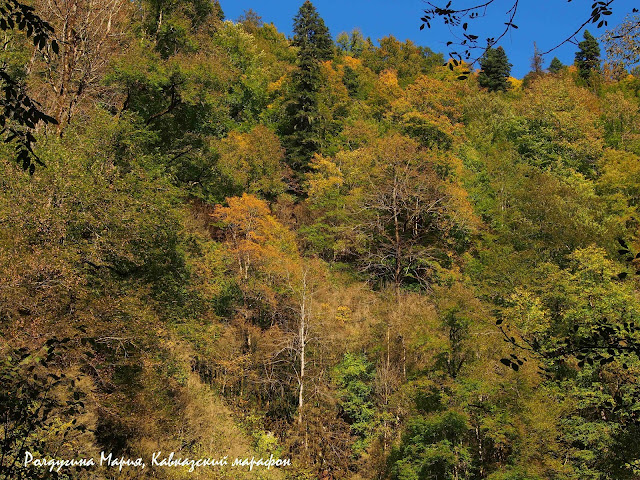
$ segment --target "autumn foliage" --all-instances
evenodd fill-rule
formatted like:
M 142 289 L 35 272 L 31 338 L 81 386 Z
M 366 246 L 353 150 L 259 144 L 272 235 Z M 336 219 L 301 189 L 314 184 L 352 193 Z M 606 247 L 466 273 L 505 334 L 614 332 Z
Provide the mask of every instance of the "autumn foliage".
M 606 38 L 612 68 L 596 68 L 594 37 L 581 44 L 577 65 L 534 63 L 534 71 L 522 80 L 510 77 L 506 50 L 487 52 L 483 72 L 456 80 L 467 65 L 448 68 L 441 53 L 389 36 L 375 44 L 357 30 L 332 37 L 315 6 L 307 1 L 296 17 L 293 40 L 249 10 L 238 22 L 224 20 L 223 1 L 53 1 L 32 3 L 53 25 L 61 53 L 35 47 L 6 24 L 3 67 L 59 122 L 29 130 L 47 167 L 26 173 L 11 159 L 0 164 L 0 479 L 47 478 L 48 472 L 20 466 L 24 451 L 73 458 L 109 451 L 124 457 L 149 457 L 157 449 L 195 458 L 218 456 L 293 459 L 287 469 L 123 469 L 122 478 L 322 479 L 619 480 L 639 478 L 639 334 L 640 80 L 630 64 L 637 56 L 637 33 L 630 18 Z M 60 478 L 110 478 L 117 473 L 105 467 L 61 472 Z M 12 159 L 13 145 L 2 144 L 3 158 Z

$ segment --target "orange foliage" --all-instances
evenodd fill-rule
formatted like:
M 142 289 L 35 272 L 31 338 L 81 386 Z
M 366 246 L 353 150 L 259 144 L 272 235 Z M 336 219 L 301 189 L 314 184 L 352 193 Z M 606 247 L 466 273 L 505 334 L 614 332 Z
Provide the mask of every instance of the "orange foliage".
M 240 197 L 227 198 L 228 207 L 217 205 L 212 216 L 222 226 L 229 253 L 234 257 L 239 281 L 245 295 L 257 297 L 273 306 L 276 302 L 275 293 L 271 286 L 278 283 L 277 279 L 288 273 L 290 262 L 297 260 L 298 252 L 293 234 L 272 215 L 267 203 L 252 195 L 244 194 Z

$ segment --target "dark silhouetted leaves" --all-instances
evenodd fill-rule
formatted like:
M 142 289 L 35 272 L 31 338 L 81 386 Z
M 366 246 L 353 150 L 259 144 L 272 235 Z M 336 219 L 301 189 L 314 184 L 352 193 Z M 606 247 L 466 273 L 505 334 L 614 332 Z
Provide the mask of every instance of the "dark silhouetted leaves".
M 52 124 L 57 123 L 55 119 L 41 111 L 39 104 L 27 96 L 22 85 L 8 73 L 5 66 L 0 66 L 0 78 L 2 86 L 3 97 L 0 101 L 0 124 L 5 143 L 15 142 L 16 146 L 16 162 L 32 175 L 35 171 L 35 164 L 45 165 L 33 151 L 35 139 L 31 132 L 39 123 Z M 0 12 L 0 30 L 7 30 L 17 28 L 25 33 L 26 37 L 33 37 L 33 43 L 35 47 L 41 50 L 45 48 L 53 31 L 52 26 L 34 13 L 33 7 L 21 3 L 15 0 L 6 0 Z M 58 44 L 53 40 L 50 45 L 54 53 L 58 53 Z

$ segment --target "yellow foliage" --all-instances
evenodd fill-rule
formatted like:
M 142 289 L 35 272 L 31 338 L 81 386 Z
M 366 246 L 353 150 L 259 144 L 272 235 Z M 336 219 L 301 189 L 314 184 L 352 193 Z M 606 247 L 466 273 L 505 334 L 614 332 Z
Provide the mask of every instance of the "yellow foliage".
M 392 91 L 396 91 L 400 89 L 397 76 L 397 72 L 394 70 L 385 70 L 380 73 L 378 81 L 381 86 L 388 89 Z
M 352 319 L 352 313 L 351 309 L 347 306 L 339 306 L 336 310 L 336 316 L 335 314 L 336 320 L 337 320 L 344 323 L 347 322 L 347 323 L 351 321 Z
M 640 158 L 628 152 L 616 150 L 606 149 L 599 166 L 602 173 L 598 181 L 598 186 L 602 192 L 612 195 L 621 195 L 632 205 L 636 205 L 640 203 Z M 629 218 L 634 215 L 633 210 L 628 213 Z
M 519 79 L 513 77 L 509 77 L 508 80 L 511 83 L 512 87 L 513 90 L 518 91 L 522 90 L 522 87 L 523 81 Z
M 384 70 L 379 75 L 376 81 L 373 89 L 368 98 L 368 103 L 373 107 L 374 113 L 374 117 L 380 119 L 388 112 L 390 105 L 402 95 L 402 89 L 399 84 L 397 74 L 395 70 Z
M 583 161 L 594 162 L 601 155 L 604 143 L 600 126 L 600 109 L 598 97 L 592 92 L 584 88 L 577 86 L 571 77 L 547 75 L 536 78 L 525 92 L 517 106 L 520 114 L 529 119 L 548 125 L 550 134 L 555 142 L 572 152 L 572 156 L 579 158 Z
M 339 189 L 343 183 L 343 176 L 337 164 L 326 158 L 316 153 L 312 159 L 310 167 L 315 171 L 309 176 L 308 189 L 309 198 L 318 198 L 325 195 L 332 190 Z
M 346 109 L 349 102 L 349 95 L 346 87 L 343 82 L 343 68 L 340 64 L 335 69 L 332 62 L 328 61 L 321 65 L 322 76 L 326 79 L 319 92 L 318 99 L 318 107 L 319 113 L 323 120 L 328 123 L 334 119 L 337 111 L 342 109 Z
M 272 215 L 267 203 L 253 195 L 243 194 L 242 197 L 227 198 L 228 208 L 218 205 L 211 216 L 221 225 L 225 236 L 227 249 L 234 260 L 237 276 L 244 293 L 273 306 L 277 304 L 276 293 L 273 287 L 284 277 L 288 276 L 290 272 L 296 270 L 296 266 L 299 262 L 299 255 L 294 235 Z
M 403 95 L 392 103 L 392 114 L 397 121 L 403 123 L 407 129 L 419 128 L 423 131 L 431 130 L 431 135 L 434 143 L 452 142 L 454 134 L 462 131 L 462 112 L 460 106 L 460 96 L 465 94 L 468 90 L 467 84 L 455 83 L 436 79 L 430 76 L 424 75 L 417 78 L 415 82 L 407 88 Z M 448 141 L 434 131 L 436 130 L 448 137 Z
M 362 66 L 362 62 L 360 59 L 354 58 L 350 56 L 345 56 L 343 59 L 344 64 L 349 67 L 353 69 L 356 69 Z
M 237 188 L 252 193 L 258 193 L 276 195 L 284 191 L 282 162 L 284 158 L 284 151 L 277 136 L 265 126 L 259 125 L 247 133 L 233 131 L 218 144 L 220 155 L 218 166 L 222 174 L 228 177 Z
M 226 198 L 229 207 L 217 206 L 212 216 L 223 224 L 232 234 L 236 239 L 242 237 L 247 240 L 262 244 L 282 243 L 286 250 L 292 250 L 289 242 L 294 237 L 286 234 L 286 228 L 273 217 L 266 202 L 250 194 L 245 193 L 240 197 Z
M 273 82 L 268 83 L 267 92 L 271 94 L 272 93 L 280 91 L 285 80 L 287 76 L 288 75 L 282 75 L 280 78 Z

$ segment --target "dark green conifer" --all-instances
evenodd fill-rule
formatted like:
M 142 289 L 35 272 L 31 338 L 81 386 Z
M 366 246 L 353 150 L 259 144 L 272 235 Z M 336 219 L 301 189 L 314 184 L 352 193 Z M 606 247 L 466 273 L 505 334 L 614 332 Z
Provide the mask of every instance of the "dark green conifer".
M 591 35 L 589 31 L 584 31 L 584 40 L 578 44 L 579 50 L 575 55 L 575 63 L 577 67 L 579 77 L 587 82 L 593 73 L 596 73 L 600 71 L 600 48 L 596 39 Z
M 331 59 L 333 55 L 333 42 L 329 34 L 329 30 L 313 5 L 309 0 L 305 0 L 294 20 L 293 33 L 294 31 L 293 45 L 300 48 L 300 53 L 304 53 L 312 56 L 318 61 L 323 61 Z
M 357 72 L 353 69 L 347 65 L 345 65 L 344 68 L 343 83 L 347 89 L 348 93 L 351 97 L 356 97 L 359 91 L 360 85 L 359 76 Z
M 317 94 L 321 85 L 320 62 L 331 59 L 333 55 L 333 42 L 329 34 L 329 30 L 311 2 L 307 0 L 301 7 L 294 20 L 294 30 L 293 45 L 298 47 L 297 69 L 292 78 L 293 87 L 291 97 L 286 107 L 287 119 L 283 128 L 284 140 L 290 165 L 297 171 L 304 171 L 312 155 L 319 150 L 320 142 L 317 125 L 318 116 Z
M 560 72 L 564 67 L 564 66 L 560 60 L 556 57 L 555 56 L 552 60 L 548 69 L 550 73 L 556 74 Z
M 481 70 L 478 79 L 480 86 L 487 88 L 490 92 L 499 91 L 506 91 L 512 86 L 508 81 L 512 65 L 509 62 L 503 47 L 493 48 L 489 47 L 485 52 L 480 62 Z
M 222 21 L 225 19 L 225 15 L 220 4 L 218 0 L 213 1 L 213 13 L 218 20 Z

